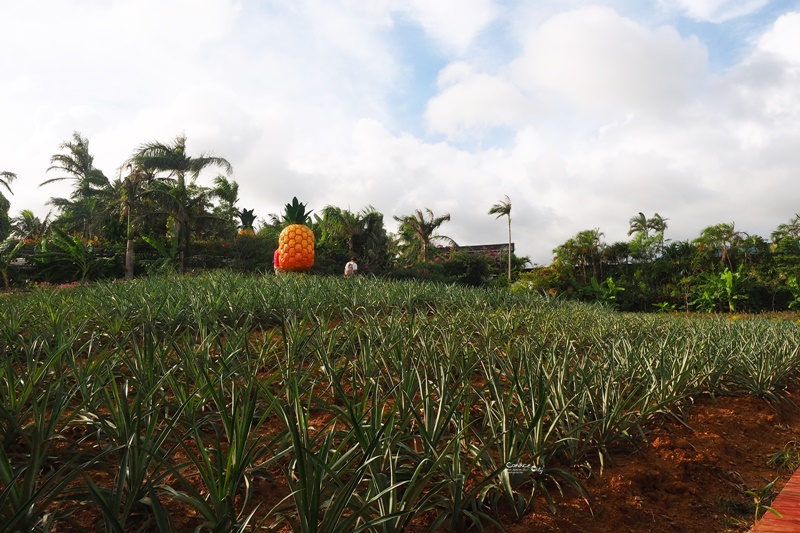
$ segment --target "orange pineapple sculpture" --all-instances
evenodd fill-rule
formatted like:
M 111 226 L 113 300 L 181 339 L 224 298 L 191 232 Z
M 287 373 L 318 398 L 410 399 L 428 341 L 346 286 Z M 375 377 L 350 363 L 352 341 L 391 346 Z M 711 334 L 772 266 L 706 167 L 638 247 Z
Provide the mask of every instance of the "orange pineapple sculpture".
M 301 203 L 294 197 L 292 203 L 285 206 L 284 221 L 289 224 L 280 232 L 278 245 L 280 260 L 280 268 L 286 271 L 304 272 L 308 270 L 313 266 L 315 257 L 315 241 L 313 231 L 305 224 L 311 211 L 305 212 L 305 204 Z

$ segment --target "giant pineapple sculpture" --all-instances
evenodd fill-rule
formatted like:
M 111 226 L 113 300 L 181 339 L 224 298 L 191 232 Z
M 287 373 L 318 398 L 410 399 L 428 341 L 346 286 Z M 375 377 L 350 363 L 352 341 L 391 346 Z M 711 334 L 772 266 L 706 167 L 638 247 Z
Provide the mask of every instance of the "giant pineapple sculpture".
M 294 197 L 292 203 L 285 206 L 284 221 L 289 225 L 280 232 L 278 245 L 281 269 L 287 271 L 303 272 L 308 270 L 313 266 L 315 257 L 315 241 L 313 231 L 305 224 L 311 211 L 305 212 L 305 204 L 301 203 Z
M 246 235 L 253 236 L 255 235 L 253 224 L 256 218 L 257 218 L 254 214 L 254 209 L 248 210 L 243 208 L 239 214 L 239 216 L 241 223 L 238 228 L 238 236 Z

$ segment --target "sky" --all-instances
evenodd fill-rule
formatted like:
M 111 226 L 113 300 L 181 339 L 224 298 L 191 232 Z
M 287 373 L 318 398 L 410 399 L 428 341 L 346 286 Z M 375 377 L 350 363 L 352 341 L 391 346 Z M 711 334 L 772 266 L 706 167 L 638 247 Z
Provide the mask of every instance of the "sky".
M 0 0 L 0 170 L 14 172 L 10 216 L 28 208 L 43 219 L 49 198 L 69 196 L 70 182 L 39 185 L 60 174 L 48 170 L 50 159 L 76 131 L 87 138 L 97 167 L 112 179 L 139 145 L 153 141 L 169 142 L 185 134 L 189 156 L 212 155 L 228 159 L 240 192 L 239 208 L 255 209 L 259 224 L 296 197 L 317 213 L 328 204 L 355 212 L 372 207 L 384 214 L 388 231 L 397 231 L 395 218 L 429 208 L 436 216 L 451 215 L 439 230 L 463 246 L 507 242 L 507 221 L 488 214 L 490 207 L 509 196 L 515 252 L 542 266 L 553 261 L 553 249 L 583 230 L 598 229 L 608 244 L 628 240 L 629 219 L 641 212 L 666 218 L 668 240 L 694 240 L 707 226 L 733 222 L 737 230 L 765 237 L 800 211 L 800 0 L 193 0 Z M 217 170 L 202 173 L 197 182 L 210 187 Z

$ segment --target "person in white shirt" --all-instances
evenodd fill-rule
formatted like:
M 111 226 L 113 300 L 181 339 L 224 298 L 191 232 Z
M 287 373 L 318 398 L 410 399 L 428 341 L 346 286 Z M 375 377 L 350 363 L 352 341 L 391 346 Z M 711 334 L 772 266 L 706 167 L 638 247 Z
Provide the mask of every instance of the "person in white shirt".
M 350 261 L 345 265 L 344 272 L 345 277 L 349 277 L 355 275 L 358 269 L 358 267 L 354 257 L 351 257 Z

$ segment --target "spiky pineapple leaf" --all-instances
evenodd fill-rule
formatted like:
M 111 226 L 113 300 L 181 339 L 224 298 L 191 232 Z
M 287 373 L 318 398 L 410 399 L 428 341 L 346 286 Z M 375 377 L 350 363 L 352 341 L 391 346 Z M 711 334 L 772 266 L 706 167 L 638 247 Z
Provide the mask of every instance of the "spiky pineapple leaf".
M 254 209 L 248 210 L 243 208 L 239 214 L 241 225 L 239 225 L 239 229 L 253 229 L 253 223 L 257 217 L 254 214 Z
M 292 203 L 287 203 L 285 206 L 284 221 L 287 224 L 305 224 L 313 210 L 306 211 L 306 204 L 299 202 L 297 197 L 293 197 Z

